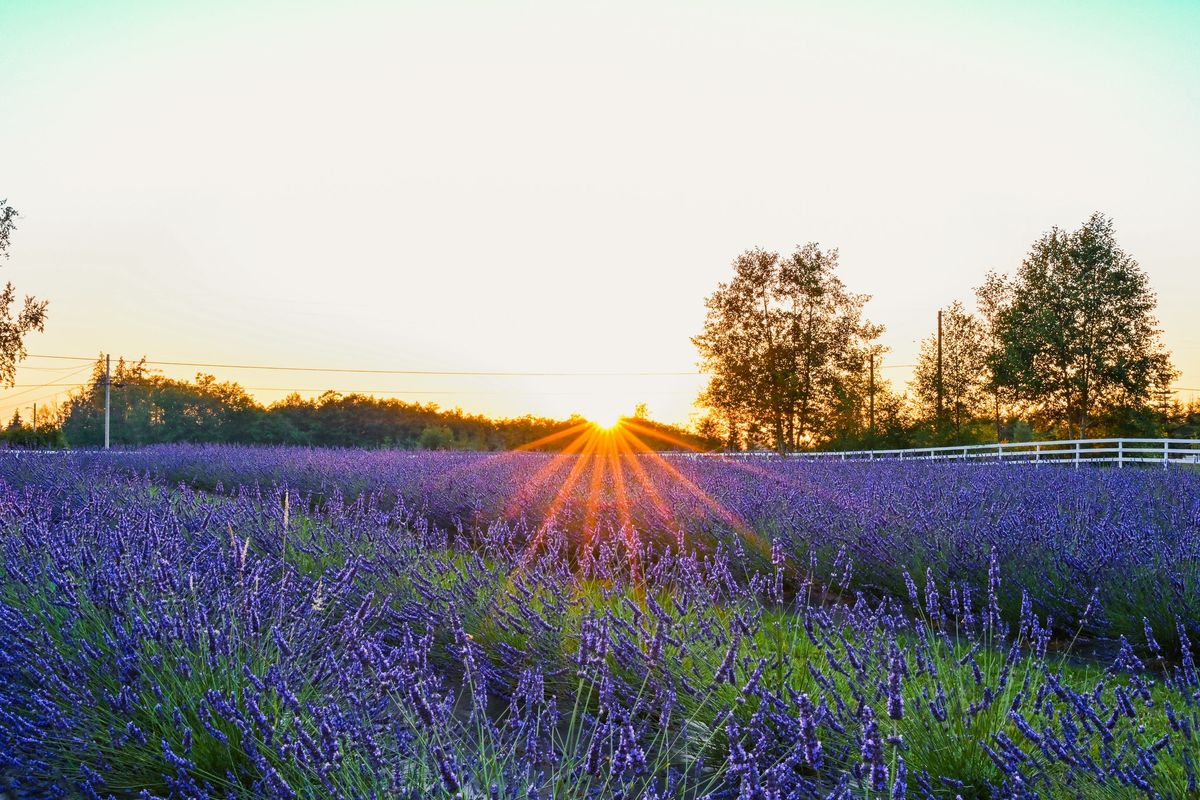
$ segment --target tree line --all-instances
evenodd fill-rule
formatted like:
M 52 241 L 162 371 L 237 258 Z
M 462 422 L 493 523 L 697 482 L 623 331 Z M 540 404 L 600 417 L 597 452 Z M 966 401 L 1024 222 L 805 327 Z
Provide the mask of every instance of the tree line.
M 511 419 L 495 419 L 458 410 L 356 394 L 326 393 L 308 400 L 295 393 L 271 405 L 260 404 L 236 382 L 221 382 L 204 373 L 189 381 L 169 378 L 147 367 L 144 360 L 118 359 L 113 366 L 110 389 L 110 430 L 113 446 L 123 447 L 178 442 L 197 442 L 412 449 L 497 451 L 519 448 L 583 422 L 581 417 L 559 420 L 530 416 Z M 11 446 L 41 446 L 99 447 L 103 445 L 105 366 L 102 356 L 95 362 L 90 380 L 57 408 L 42 406 L 36 432 L 16 414 L 2 436 Z M 671 440 L 681 440 L 700 450 L 714 446 L 688 431 L 639 418 L 639 435 L 657 449 L 674 449 L 681 446 Z M 532 449 L 552 451 L 566 447 L 574 437 L 564 437 Z
M 1074 231 L 1053 228 L 1035 242 L 1012 275 L 989 271 L 975 291 L 973 312 L 960 300 L 951 301 L 939 315 L 939 328 L 922 342 L 911 382 L 903 392 L 879 375 L 887 349 L 879 342 L 885 328 L 866 319 L 863 310 L 870 296 L 849 291 L 837 274 L 838 252 L 809 242 L 788 255 L 756 248 L 743 253 L 733 261 L 733 277 L 707 298 L 704 329 L 693 339 L 710 380 L 697 403 L 707 411 L 697 429 L 702 436 L 722 440 L 728 448 L 771 448 L 783 452 L 809 448 L 905 447 L 1099 436 L 1200 437 L 1200 403 L 1179 404 L 1169 388 L 1178 375 L 1164 346 L 1148 276 L 1135 259 L 1118 245 L 1112 220 L 1097 212 Z

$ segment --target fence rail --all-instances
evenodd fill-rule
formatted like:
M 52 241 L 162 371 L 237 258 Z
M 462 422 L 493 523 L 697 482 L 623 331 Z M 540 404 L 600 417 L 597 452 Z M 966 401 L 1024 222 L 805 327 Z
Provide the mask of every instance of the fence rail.
M 839 451 L 806 451 L 783 454 L 767 451 L 734 452 L 701 454 L 706 456 L 739 459 L 778 458 L 819 461 L 934 460 L 1047 464 L 1116 464 L 1119 468 L 1129 464 L 1157 464 L 1165 467 L 1174 464 L 1200 464 L 1200 440 L 1168 439 L 1109 438 L 1094 439 L 1060 440 L 885 450 Z

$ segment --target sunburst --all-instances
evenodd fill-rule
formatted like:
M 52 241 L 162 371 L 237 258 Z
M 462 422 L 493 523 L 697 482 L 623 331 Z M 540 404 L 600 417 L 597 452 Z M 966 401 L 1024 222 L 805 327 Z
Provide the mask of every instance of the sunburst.
M 690 443 L 628 416 L 599 414 L 516 449 L 524 452 L 556 442 L 560 449 L 541 464 L 509 495 L 505 510 L 509 517 L 524 516 L 532 507 L 539 507 L 537 525 L 526 545 L 523 563 L 537 557 L 548 535 L 567 513 L 582 526 L 575 541 L 582 552 L 615 539 L 628 555 L 631 576 L 641 579 L 640 555 L 644 549 L 640 526 L 676 538 L 678 546 L 684 546 L 685 516 L 699 508 L 724 523 L 757 550 L 763 548 L 759 538 L 736 513 L 705 491 L 668 458 L 651 447 L 646 440 L 658 440 L 679 448 L 697 451 Z M 485 458 L 484 462 L 521 457 L 515 452 Z M 694 503 L 679 504 L 678 497 L 691 497 Z

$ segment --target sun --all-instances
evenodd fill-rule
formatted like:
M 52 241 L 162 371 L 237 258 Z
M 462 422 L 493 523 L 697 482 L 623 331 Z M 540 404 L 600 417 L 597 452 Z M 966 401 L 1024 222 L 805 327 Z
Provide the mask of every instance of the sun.
M 615 429 L 628 414 L 627 409 L 633 407 L 615 394 L 596 393 L 588 397 L 586 401 L 581 403 L 577 413 L 587 421 L 595 430 L 608 431 Z
M 616 412 L 606 412 L 592 415 L 589 420 L 596 428 L 607 431 L 613 430 L 619 426 L 623 417 L 622 413 Z

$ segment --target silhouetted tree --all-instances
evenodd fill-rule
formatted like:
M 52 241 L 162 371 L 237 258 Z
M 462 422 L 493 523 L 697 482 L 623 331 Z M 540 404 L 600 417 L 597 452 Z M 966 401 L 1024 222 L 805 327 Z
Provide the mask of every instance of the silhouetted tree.
M 1007 362 L 1008 356 L 1004 334 L 1005 312 L 1012 304 L 1012 284 L 1006 277 L 994 271 L 988 271 L 983 282 L 975 291 L 977 308 L 984 332 L 986 345 L 987 387 L 990 396 L 991 412 L 995 428 L 996 442 L 1002 441 L 1004 412 L 1007 405 L 1015 402 L 1016 394 L 1011 377 L 1012 371 Z
M 198 374 L 193 382 L 171 379 L 148 369 L 144 361 L 130 361 L 120 358 L 115 362 L 112 379 L 112 440 L 118 447 L 170 442 L 214 442 L 309 445 L 342 447 L 500 450 L 521 447 L 577 424 L 582 419 L 554 420 L 530 416 L 497 420 L 436 406 L 329 391 L 312 400 L 292 394 L 264 409 L 238 383 L 218 382 L 212 375 Z M 71 446 L 98 446 L 103 440 L 104 363 L 103 358 L 96 361 L 89 384 L 71 395 L 55 418 Z M 644 420 L 640 424 L 669 435 L 653 445 L 660 449 L 675 449 L 685 444 L 702 449 L 709 443 L 678 428 Z M 571 438 L 559 438 L 534 449 L 558 450 L 570 443 Z
M 734 277 L 705 300 L 708 311 L 703 331 L 693 338 L 710 381 L 699 402 L 729 421 L 730 439 L 757 440 L 764 432 L 773 446 L 781 452 L 830 437 L 832 428 L 845 419 L 848 407 L 860 416 L 863 405 L 862 367 L 867 346 L 882 333 L 882 327 L 864 321 L 861 310 L 869 296 L 849 293 L 836 273 L 838 251 L 822 251 L 816 243 L 808 243 L 783 260 L 778 253 L 755 249 L 746 251 L 733 261 Z
M 16 289 L 9 281 L 0 292 L 0 384 L 11 386 L 14 382 L 16 366 L 27 354 L 24 342 L 26 335 L 33 331 L 43 332 L 48 302 L 27 295 L 19 312 L 14 317 L 12 307 L 16 299 Z M 0 201 L 0 257 L 8 258 L 11 233 L 16 228 L 15 221 L 19 213 L 4 201 Z
M 1112 220 L 1097 212 L 1073 233 L 1054 228 L 1035 243 L 1008 286 L 1008 300 L 996 315 L 1000 347 L 992 359 L 996 382 L 1020 394 L 1048 424 L 1061 424 L 1082 439 L 1097 415 L 1117 407 L 1141 408 L 1151 404 L 1156 390 L 1164 389 L 1176 375 L 1163 344 L 1154 311 L 1157 302 L 1144 270 L 1117 244 Z
M 934 422 L 940 434 L 944 423 L 948 423 L 955 441 L 961 437 L 965 425 L 987 411 L 989 377 L 987 336 L 984 324 L 966 309 L 960 301 L 955 301 L 942 315 L 942 365 L 939 379 L 937 334 L 932 334 L 922 341 L 911 384 L 921 419 Z M 937 419 L 937 403 L 939 392 L 939 380 L 945 420 Z

